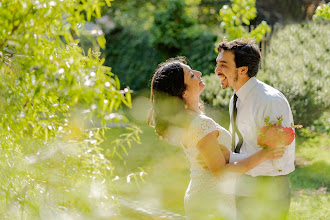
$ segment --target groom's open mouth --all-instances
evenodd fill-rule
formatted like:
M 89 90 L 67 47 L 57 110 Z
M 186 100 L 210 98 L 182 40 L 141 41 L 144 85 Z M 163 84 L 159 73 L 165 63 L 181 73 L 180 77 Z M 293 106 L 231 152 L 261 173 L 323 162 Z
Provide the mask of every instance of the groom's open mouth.
M 227 85 L 227 77 L 222 74 L 218 74 L 219 78 L 223 88 L 225 88 Z
M 220 78 L 221 83 L 228 78 L 222 74 L 218 74 L 219 80 Z

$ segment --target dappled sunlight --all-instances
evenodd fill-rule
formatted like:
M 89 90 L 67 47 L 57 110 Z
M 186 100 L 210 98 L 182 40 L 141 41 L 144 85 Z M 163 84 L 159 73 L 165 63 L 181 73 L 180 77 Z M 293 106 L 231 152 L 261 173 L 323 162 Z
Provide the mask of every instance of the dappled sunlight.
M 233 91 L 221 89 L 219 77 L 214 74 L 216 54 L 215 46 L 222 38 L 253 37 L 260 43 L 263 61 L 257 78 L 278 89 L 288 98 L 296 124 L 303 124 L 304 128 L 297 131 L 295 171 L 288 175 L 291 189 L 291 205 L 288 219 L 329 219 L 330 158 L 329 149 L 329 79 L 329 4 L 322 1 L 296 1 L 292 3 L 265 1 L 257 5 L 255 0 L 237 1 L 197 0 L 14 0 L 1 0 L 0 6 L 0 219 L 99 220 L 117 219 L 121 220 L 188 219 L 189 211 L 185 210 L 185 197 L 191 176 L 190 163 L 180 142 L 185 129 L 189 129 L 193 114 L 188 114 L 188 107 L 181 97 L 174 98 L 160 93 L 154 94 L 153 109 L 149 99 L 149 93 L 152 75 L 159 64 L 170 57 L 185 56 L 189 59 L 189 66 L 201 72 L 206 87 L 200 96 L 205 108 L 204 113 L 227 130 L 230 123 L 228 108 Z M 218 195 L 211 190 L 213 182 L 204 182 L 197 200 L 190 208 L 196 212 L 197 220 L 234 220 L 237 212 L 233 212 L 233 195 L 239 195 L 235 181 L 239 174 L 227 172 L 219 176 L 215 185 Z M 272 220 L 275 216 L 274 212 L 284 205 L 274 201 L 287 192 L 282 183 L 276 184 L 267 178 L 261 178 L 260 182 L 248 179 L 241 188 L 248 188 L 255 196 L 254 200 L 244 201 L 240 204 L 253 220 Z M 204 166 L 207 178 L 213 175 L 200 153 L 197 158 Z M 176 81 L 165 86 L 174 87 Z
M 189 183 L 189 163 L 184 154 L 183 149 L 179 146 L 174 146 L 169 144 L 163 140 L 159 140 L 153 129 L 142 123 L 141 145 L 133 144 L 127 157 L 126 170 L 134 169 L 137 167 L 143 167 L 146 173 L 145 182 L 139 180 L 131 182 L 129 185 L 125 185 L 125 176 L 119 184 L 119 194 L 134 202 L 127 204 L 132 208 L 125 209 L 128 216 L 140 216 L 147 219 L 158 216 L 163 211 L 185 215 L 183 204 L 183 200 L 186 189 Z M 299 167 L 289 177 L 292 192 L 292 196 L 290 212 L 290 219 L 297 219 L 295 215 L 301 216 L 304 211 L 303 206 L 309 207 L 314 200 L 313 208 L 317 203 L 323 207 L 327 202 L 328 194 L 326 186 L 329 182 L 326 176 L 328 162 L 322 160 L 327 158 L 327 155 L 318 150 L 327 148 L 327 139 L 325 136 L 320 139 L 306 139 L 298 137 L 297 144 L 299 155 L 304 155 L 303 159 L 309 162 L 305 166 Z M 251 189 L 258 191 L 259 199 L 254 203 L 248 203 L 247 206 L 256 214 L 261 213 L 266 208 L 262 198 L 269 198 L 269 194 L 274 198 L 278 197 L 277 191 L 273 188 L 270 192 L 263 190 L 259 185 L 258 189 L 251 185 Z M 216 115 L 217 121 L 226 123 L 227 113 L 225 110 L 210 108 L 206 105 L 206 114 Z M 321 209 L 316 212 L 325 217 L 325 212 Z M 310 161 L 321 161 L 315 163 Z M 313 155 L 311 159 L 308 155 Z M 141 209 L 145 211 L 137 211 Z M 325 202 L 322 206 L 322 201 Z M 267 214 L 272 216 L 272 213 Z

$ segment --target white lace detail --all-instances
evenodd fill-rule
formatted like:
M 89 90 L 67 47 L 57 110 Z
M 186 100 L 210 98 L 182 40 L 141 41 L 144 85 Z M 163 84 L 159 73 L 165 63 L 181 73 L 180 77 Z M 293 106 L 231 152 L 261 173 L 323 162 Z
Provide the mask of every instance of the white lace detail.
M 221 130 L 221 126 L 217 124 L 214 120 L 202 114 L 202 115 L 197 116 L 191 123 L 189 130 L 190 141 L 189 145 L 195 145 L 203 138 L 208 134 L 216 130 L 222 131 Z
M 191 123 L 188 133 L 186 136 L 186 142 L 185 140 L 186 145 L 184 148 L 187 157 L 190 162 L 191 166 L 191 171 L 201 170 L 205 173 L 205 169 L 198 162 L 197 157 L 200 153 L 197 147 L 197 143 L 208 134 L 216 130 L 219 130 L 218 143 L 224 145 L 230 150 L 231 146 L 231 137 L 229 132 L 218 124 L 212 119 L 202 114 L 196 117 Z
M 190 212 L 191 204 L 198 201 L 207 195 L 217 195 L 212 199 L 216 202 L 226 203 L 233 211 L 235 213 L 234 189 L 235 183 L 235 178 L 233 173 L 225 173 L 222 177 L 216 178 L 208 169 L 204 169 L 197 158 L 200 153 L 197 147 L 197 143 L 208 134 L 216 130 L 219 130 L 218 143 L 225 146 L 230 150 L 231 148 L 231 136 L 229 132 L 218 124 L 212 119 L 202 114 L 197 116 L 191 123 L 188 132 L 185 136 L 185 146 L 181 145 L 182 146 L 191 166 L 191 175 L 190 173 L 191 180 L 185 196 L 185 202 L 186 212 Z M 228 219 L 232 219 L 232 216 L 228 217 Z

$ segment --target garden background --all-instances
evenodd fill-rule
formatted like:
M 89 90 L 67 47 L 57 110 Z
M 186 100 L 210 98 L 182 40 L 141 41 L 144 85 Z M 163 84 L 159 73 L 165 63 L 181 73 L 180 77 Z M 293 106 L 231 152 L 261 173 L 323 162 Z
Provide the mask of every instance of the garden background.
M 230 40 L 240 37 L 254 37 L 260 45 L 263 58 L 258 78 L 283 92 L 288 99 L 293 111 L 295 123 L 305 127 L 297 132 L 296 153 L 296 171 L 289 175 L 292 192 L 290 219 L 329 219 L 329 187 L 330 183 L 329 150 L 330 121 L 329 117 L 330 43 L 330 16 L 329 1 L 305 0 L 266 0 L 262 1 L 248 0 L 114 0 L 23 0 L 0 0 L 0 7 L 0 135 L 0 162 L 2 171 L 0 175 L 0 217 L 6 219 L 181 219 L 184 215 L 183 204 L 184 193 L 189 182 L 189 165 L 180 146 L 170 146 L 164 141 L 158 139 L 153 129 L 146 125 L 146 116 L 150 106 L 148 99 L 151 78 L 158 64 L 173 56 L 187 56 L 191 67 L 202 72 L 206 88 L 202 95 L 207 114 L 227 129 L 229 125 L 228 103 L 233 91 L 221 89 L 219 80 L 214 73 L 216 53 L 215 45 L 225 37 Z

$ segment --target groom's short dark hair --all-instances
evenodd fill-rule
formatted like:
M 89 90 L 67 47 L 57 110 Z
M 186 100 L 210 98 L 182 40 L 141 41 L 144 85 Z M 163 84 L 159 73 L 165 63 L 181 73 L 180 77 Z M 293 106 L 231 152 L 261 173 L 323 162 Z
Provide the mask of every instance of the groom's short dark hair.
M 257 75 L 259 69 L 259 65 L 261 57 L 260 51 L 258 46 L 255 42 L 255 41 L 244 39 L 246 38 L 242 38 L 240 39 L 236 39 L 232 41 L 228 42 L 225 40 L 219 43 L 217 48 L 219 53 L 222 50 L 228 50 L 234 53 L 235 58 L 236 68 L 244 66 L 248 66 L 248 77 L 252 77 Z

